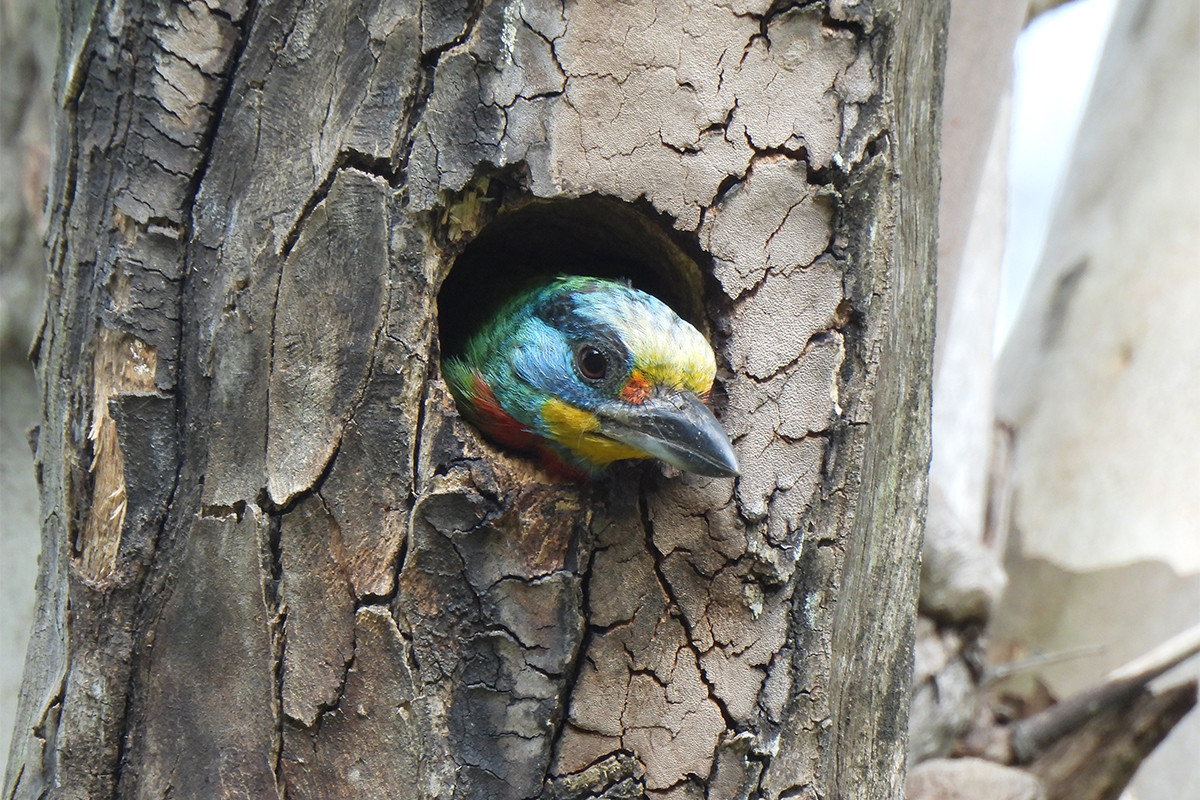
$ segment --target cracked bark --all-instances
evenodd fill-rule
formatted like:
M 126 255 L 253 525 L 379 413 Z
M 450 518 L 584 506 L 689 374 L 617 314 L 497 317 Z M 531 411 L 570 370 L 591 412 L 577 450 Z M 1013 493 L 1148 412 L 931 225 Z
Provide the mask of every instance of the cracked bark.
M 51 294 L 36 356 L 46 398 L 37 454 L 45 516 L 38 610 L 4 797 L 764 798 L 901 796 L 917 555 L 925 496 L 938 109 L 944 5 L 912 10 L 885 3 L 780 8 L 769 2 L 634 4 L 284 0 L 228 3 L 81 5 L 63 16 L 50 233 Z M 438 354 L 461 335 L 461 318 L 528 273 L 568 269 L 621 274 L 655 291 L 712 333 L 722 368 L 714 399 L 745 467 L 737 481 L 668 475 L 651 465 L 624 465 L 593 486 L 556 484 L 526 461 L 492 450 L 458 419 L 438 372 Z

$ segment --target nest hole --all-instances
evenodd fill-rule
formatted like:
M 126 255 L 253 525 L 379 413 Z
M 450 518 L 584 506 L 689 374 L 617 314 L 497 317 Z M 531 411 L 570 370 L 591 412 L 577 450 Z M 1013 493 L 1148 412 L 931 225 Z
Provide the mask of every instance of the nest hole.
M 662 221 L 630 204 L 595 196 L 568 200 L 532 200 L 519 208 L 500 212 L 458 255 L 438 294 L 440 344 L 443 357 L 460 354 L 469 338 L 506 300 L 537 281 L 560 275 L 579 275 L 620 279 L 661 299 L 702 331 L 708 331 L 703 306 L 704 274 L 698 262 Z

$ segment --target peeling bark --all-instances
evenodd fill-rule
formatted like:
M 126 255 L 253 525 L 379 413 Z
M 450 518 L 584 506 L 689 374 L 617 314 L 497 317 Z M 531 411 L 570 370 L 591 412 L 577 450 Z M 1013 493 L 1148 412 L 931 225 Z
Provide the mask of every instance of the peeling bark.
M 233 1 L 162 8 L 144 4 L 71 8 L 64 16 L 51 225 L 51 295 L 37 355 L 47 405 L 37 453 L 45 512 L 40 605 L 5 788 L 7 798 L 68 797 L 759 798 L 900 797 L 928 435 L 936 194 L 936 136 L 945 5 L 903 11 L 887 3 L 779 8 L 769 3 L 443 3 L 295 0 L 247 5 Z M 526 276 L 574 270 L 622 276 L 657 293 L 713 336 L 721 368 L 713 399 L 745 467 L 738 480 L 669 475 L 651 465 L 621 465 L 594 485 L 558 484 L 529 462 L 492 449 L 456 416 L 437 363 L 478 313 Z M 121 381 L 136 350 L 139 382 Z

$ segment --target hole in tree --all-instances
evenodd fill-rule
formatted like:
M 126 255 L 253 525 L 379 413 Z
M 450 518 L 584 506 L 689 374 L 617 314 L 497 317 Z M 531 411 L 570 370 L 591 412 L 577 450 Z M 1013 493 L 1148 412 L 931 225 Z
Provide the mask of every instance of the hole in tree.
M 664 301 L 681 316 L 705 332 L 709 329 L 704 316 L 702 270 L 662 223 L 629 204 L 600 197 L 587 197 L 571 200 L 533 201 L 513 210 L 500 212 L 461 253 L 443 284 L 438 297 L 440 342 L 443 357 L 460 354 L 470 336 L 508 299 L 534 283 L 562 274 L 622 279 Z

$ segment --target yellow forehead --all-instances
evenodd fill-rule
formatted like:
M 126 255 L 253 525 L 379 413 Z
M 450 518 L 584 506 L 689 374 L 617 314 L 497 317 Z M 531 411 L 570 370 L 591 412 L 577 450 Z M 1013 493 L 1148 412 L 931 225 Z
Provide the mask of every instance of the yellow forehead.
M 702 334 L 687 322 L 677 318 L 670 325 L 638 327 L 626 333 L 626 341 L 634 358 L 634 369 L 639 370 L 651 385 L 685 389 L 701 396 L 711 388 L 716 369 L 713 350 Z

